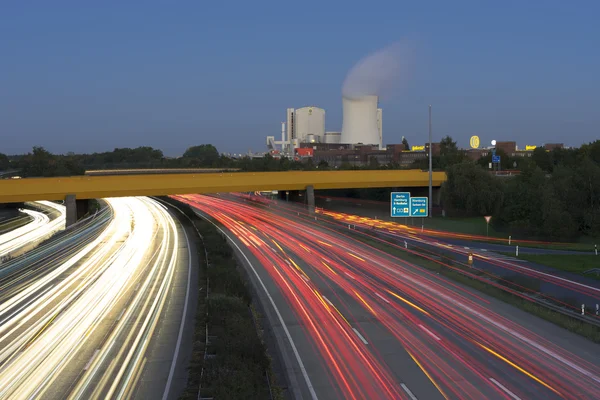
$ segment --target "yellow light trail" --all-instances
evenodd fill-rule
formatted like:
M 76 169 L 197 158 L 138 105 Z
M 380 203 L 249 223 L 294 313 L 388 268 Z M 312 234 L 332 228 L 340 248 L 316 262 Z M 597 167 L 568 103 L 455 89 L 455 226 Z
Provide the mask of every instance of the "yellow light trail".
M 349 252 L 348 253 L 349 255 L 359 260 L 364 262 L 365 260 L 362 258 Z
M 334 271 L 328 264 L 323 261 L 321 261 L 324 266 L 330 270 L 333 274 L 338 275 L 337 272 Z
M 510 365 L 527 376 L 551 390 L 557 394 L 562 397 L 562 394 L 552 387 L 534 375 L 525 370 L 503 356 L 491 349 L 480 343 L 474 341 L 476 344 L 493 355 Z
M 448 400 L 448 397 L 431 376 L 421 364 L 413 355 L 407 348 L 406 350 L 407 352 L 413 360 L 419 367 L 424 373 L 436 388 L 442 395 L 446 400 Z
M 281 252 L 285 254 L 285 252 L 282 248 L 278 243 L 278 242 L 273 239 L 271 239 L 272 241 L 277 247 Z
M 427 315 L 431 315 L 428 312 L 411 302 L 398 295 L 395 293 L 388 290 L 387 291 L 388 293 L 407 304 L 418 310 Z
M 359 299 L 370 311 L 373 315 L 377 316 L 377 314 L 373 309 L 362 297 L 362 296 L 355 291 L 353 291 L 354 293 Z

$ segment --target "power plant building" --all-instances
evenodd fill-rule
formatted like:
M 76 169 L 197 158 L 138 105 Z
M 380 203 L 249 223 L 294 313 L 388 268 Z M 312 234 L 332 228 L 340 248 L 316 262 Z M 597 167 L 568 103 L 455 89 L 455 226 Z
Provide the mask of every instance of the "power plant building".
M 272 152 L 277 146 L 281 146 L 281 151 L 285 154 L 294 154 L 294 149 L 320 145 L 341 145 L 345 147 L 357 145 L 373 145 L 383 149 L 382 130 L 382 109 L 378 107 L 378 96 L 363 96 L 355 98 L 343 97 L 343 122 L 341 131 L 325 131 L 325 119 L 326 113 L 323 108 L 312 106 L 297 108 L 286 108 L 286 121 L 282 123 L 281 141 L 277 141 L 274 136 L 267 136 L 267 145 Z
M 382 148 L 381 128 L 382 126 L 381 112 L 378 111 L 378 96 L 370 95 L 358 97 L 343 97 L 343 117 L 341 141 L 347 144 L 354 144 L 377 145 Z
M 325 132 L 325 110 L 317 107 L 304 107 L 295 110 L 293 116 L 293 139 L 298 139 L 302 143 L 319 143 L 324 140 Z

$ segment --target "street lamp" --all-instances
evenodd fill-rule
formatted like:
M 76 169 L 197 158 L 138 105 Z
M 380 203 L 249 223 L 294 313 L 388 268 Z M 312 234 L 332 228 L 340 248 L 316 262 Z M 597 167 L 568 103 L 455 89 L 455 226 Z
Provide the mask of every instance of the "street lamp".
M 496 156 L 496 140 L 492 140 L 491 142 L 492 146 L 495 146 L 492 149 L 492 170 L 494 170 L 494 164 L 496 164 L 494 160 Z
M 429 218 L 432 218 L 432 200 L 433 202 L 432 195 L 432 126 L 431 117 L 432 109 L 430 104 L 429 106 L 429 183 L 428 214 Z

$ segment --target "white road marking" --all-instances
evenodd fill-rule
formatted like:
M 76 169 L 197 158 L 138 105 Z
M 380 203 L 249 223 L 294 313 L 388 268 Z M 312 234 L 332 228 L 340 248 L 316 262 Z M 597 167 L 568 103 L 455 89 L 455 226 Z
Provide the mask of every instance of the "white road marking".
M 324 295 L 320 296 L 330 305 L 333 306 L 332 302 L 326 297 Z
M 469 250 L 470 248 L 465 246 L 464 249 Z
M 277 308 L 276 304 L 258 273 L 246 255 L 234 240 L 222 229 L 202 214 L 198 212 L 194 212 L 200 217 L 211 223 L 213 225 L 224 235 L 229 239 L 230 243 L 234 245 L 248 264 L 270 302 L 277 316 L 295 356 L 304 378 L 312 399 L 318 400 L 318 397 L 313 386 L 306 369 L 289 331 L 278 308 Z
M 503 385 L 493 378 L 490 377 L 489 379 L 496 385 L 501 389 L 515 400 L 521 400 L 520 398 L 508 389 Z
M 375 295 L 384 301 L 389 304 L 390 303 L 389 300 L 388 300 L 382 296 L 378 293 L 375 293 Z
M 127 309 L 123 309 L 117 318 L 116 321 L 119 321 L 122 317 L 126 310 Z
M 369 344 L 368 343 L 367 341 L 356 328 L 352 328 L 353 330 L 365 345 Z
M 441 339 L 428 329 L 424 326 L 421 324 L 419 324 L 419 327 L 422 329 L 436 340 L 440 341 Z
M 414 396 L 414 395 L 407 386 L 403 383 L 401 383 L 401 386 L 403 389 L 408 395 L 411 399 L 412 400 L 417 400 L 416 396 Z
M 352 275 L 347 272 L 344 273 L 350 278 L 354 280 L 355 279 Z
M 99 349 L 96 349 L 92 356 L 84 368 L 84 371 L 88 369 L 97 355 L 99 351 Z
M 190 244 L 189 239 L 182 224 L 182 229 L 184 233 L 186 239 L 188 250 L 188 284 L 186 290 L 185 301 L 179 330 L 178 337 L 170 370 L 168 378 L 163 395 L 162 399 L 166 400 L 168 397 L 180 349 L 185 321 L 186 319 L 189 297 L 191 281 L 192 259 Z

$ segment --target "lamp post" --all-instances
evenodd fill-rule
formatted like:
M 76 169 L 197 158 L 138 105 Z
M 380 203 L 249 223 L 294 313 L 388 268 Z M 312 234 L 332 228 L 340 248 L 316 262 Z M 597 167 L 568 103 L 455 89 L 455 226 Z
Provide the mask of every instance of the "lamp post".
M 428 213 L 429 218 L 433 217 L 431 211 L 432 209 L 432 125 L 431 118 L 432 108 L 429 104 L 429 195 L 428 204 L 429 208 Z
M 494 158 L 496 157 L 496 140 L 492 140 L 491 142 L 492 146 L 495 146 L 492 149 L 492 171 L 497 170 L 497 168 L 495 166 Z

